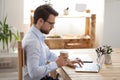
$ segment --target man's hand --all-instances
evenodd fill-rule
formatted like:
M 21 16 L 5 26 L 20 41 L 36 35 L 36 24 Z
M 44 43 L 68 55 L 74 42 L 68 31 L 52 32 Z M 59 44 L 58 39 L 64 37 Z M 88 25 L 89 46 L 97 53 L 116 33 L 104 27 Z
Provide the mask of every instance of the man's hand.
M 59 56 L 56 61 L 58 67 L 60 67 L 65 66 L 68 62 L 69 61 L 64 58 L 65 57 Z
M 73 65 L 76 63 L 79 64 L 80 67 L 82 67 L 83 63 L 81 60 L 82 59 L 75 59 L 70 61 L 69 59 L 69 63 L 68 61 L 67 66 L 74 68 L 77 66 Z

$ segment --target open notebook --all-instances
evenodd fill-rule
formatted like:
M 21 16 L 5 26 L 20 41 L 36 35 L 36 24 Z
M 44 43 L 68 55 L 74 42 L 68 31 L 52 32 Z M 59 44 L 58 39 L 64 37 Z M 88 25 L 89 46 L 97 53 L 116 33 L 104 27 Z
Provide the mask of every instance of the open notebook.
M 95 73 L 99 72 L 102 67 L 105 57 L 103 54 L 99 59 L 98 63 L 84 63 L 84 66 L 83 64 L 81 68 L 77 63 L 76 66 L 75 71 L 78 72 L 97 72 Z

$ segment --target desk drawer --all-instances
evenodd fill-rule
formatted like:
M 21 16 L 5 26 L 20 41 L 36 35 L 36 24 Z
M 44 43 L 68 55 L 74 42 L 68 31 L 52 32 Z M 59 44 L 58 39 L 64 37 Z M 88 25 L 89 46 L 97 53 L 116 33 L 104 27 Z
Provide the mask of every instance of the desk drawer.
M 55 38 L 57 39 L 46 39 L 45 42 L 48 46 L 50 49 L 64 49 L 64 40 L 63 39 L 59 39 Z
M 67 49 L 82 48 L 89 48 L 90 46 L 90 39 L 73 39 L 69 40 L 65 40 L 64 48 Z

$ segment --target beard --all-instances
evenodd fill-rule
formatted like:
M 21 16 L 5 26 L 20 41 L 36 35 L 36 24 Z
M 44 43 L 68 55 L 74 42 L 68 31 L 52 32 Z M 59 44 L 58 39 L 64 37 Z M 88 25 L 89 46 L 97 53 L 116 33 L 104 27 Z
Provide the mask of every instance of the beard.
M 40 29 L 41 32 L 45 34 L 49 34 L 49 31 L 46 31 L 42 29 Z

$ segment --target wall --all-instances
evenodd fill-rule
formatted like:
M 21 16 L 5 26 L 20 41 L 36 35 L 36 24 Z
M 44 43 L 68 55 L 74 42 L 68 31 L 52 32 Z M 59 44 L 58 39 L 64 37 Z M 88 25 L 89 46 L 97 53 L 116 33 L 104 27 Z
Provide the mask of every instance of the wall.
M 0 0 L 0 20 L 2 20 L 3 10 L 3 0 Z
M 105 7 L 105 13 L 104 20 L 105 22 L 104 23 L 103 40 L 102 44 L 107 44 L 112 46 L 113 47 L 118 47 L 116 48 L 120 47 L 120 36 L 119 38 L 120 30 L 119 32 L 120 28 L 120 0 L 105 0 L 105 4 L 106 2 Z
M 23 16 L 24 18 L 23 14 L 24 16 L 24 0 L 0 0 L 0 5 L 1 3 L 0 8 L 1 6 L 0 10 L 2 14 L 0 14 L 0 19 L 7 15 L 8 17 L 8 18 L 7 22 L 11 25 L 15 27 L 20 31 L 22 31 L 26 32 L 29 28 L 30 27 L 29 24 L 25 24 L 23 23 L 24 19 Z M 92 4 L 90 5 L 88 5 L 92 12 L 90 13 L 95 13 L 97 15 L 96 20 L 97 21 L 96 24 L 96 46 L 100 45 L 102 41 L 103 26 L 104 8 L 104 0 L 90 0 L 86 0 L 86 2 L 88 1 Z M 52 32 L 54 33 L 54 32 L 56 33 L 57 32 L 61 34 L 64 32 L 78 34 L 80 27 L 79 26 L 79 22 L 78 25 L 77 23 L 78 27 L 74 27 L 71 23 L 71 25 L 63 26 L 64 25 L 63 23 L 65 22 L 62 22 L 62 19 L 58 28 L 57 26 L 55 29 L 56 30 Z M 62 29 L 61 27 L 62 25 Z M 78 31 L 76 31 L 77 29 Z M 61 29 L 63 30 L 60 30 Z M 73 30 L 75 31 L 72 31 Z
M 104 19 L 103 21 L 104 17 L 103 19 L 104 15 L 104 0 L 73 0 L 75 1 L 71 0 L 52 0 L 53 2 L 54 3 L 50 2 L 54 5 L 51 6 L 53 7 L 61 14 L 59 15 L 63 15 L 63 10 L 67 7 L 69 7 L 69 15 L 76 16 L 77 13 L 77 16 L 81 16 L 83 14 L 80 12 L 75 11 L 75 4 L 77 3 L 81 3 L 85 4 L 83 3 L 87 4 L 87 9 L 90 9 L 91 11 L 91 13 L 96 14 L 96 44 L 95 42 L 96 46 L 100 45 L 102 41 L 101 42 L 102 38 L 103 26 Z M 80 18 L 76 18 L 72 17 L 73 18 L 57 18 L 56 21 L 54 29 L 50 32 L 51 36 L 53 34 L 61 35 L 72 34 L 79 35 L 83 34 L 85 29 L 84 28 L 85 24 L 84 26 L 85 21 L 83 20 L 82 22 Z M 31 9 L 35 9 L 38 5 L 39 7 L 40 3 L 42 4 L 42 2 L 39 1 L 41 0 L 35 0 L 37 1 L 31 0 L 32 2 L 32 6 L 33 8 Z M 28 11 L 28 17 L 29 19 L 29 12 L 30 12 L 29 8 L 31 4 L 29 3 L 31 2 L 25 4 L 27 5 L 25 9 L 25 10 L 27 14 L 27 10 Z M 29 24 L 31 23 L 26 24 L 27 27 L 29 27 Z M 28 19 L 28 23 L 30 20 Z M 67 3 L 64 2 L 66 1 Z M 24 0 L 26 1 L 28 0 Z
M 0 20 L 3 20 L 4 17 L 7 16 L 7 23 L 12 26 L 16 27 L 18 29 L 19 27 L 19 31 L 23 31 L 24 27 L 23 29 L 23 6 L 24 8 L 23 4 L 23 0 L 11 0 L 13 1 L 9 0 L 0 0 L 0 12 L 1 10 L 0 15 Z

